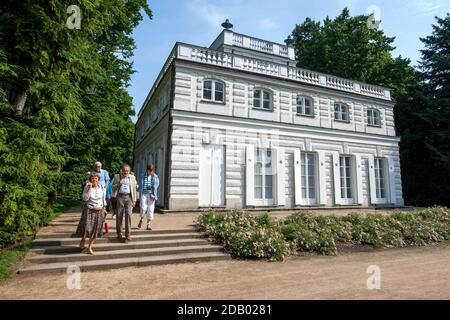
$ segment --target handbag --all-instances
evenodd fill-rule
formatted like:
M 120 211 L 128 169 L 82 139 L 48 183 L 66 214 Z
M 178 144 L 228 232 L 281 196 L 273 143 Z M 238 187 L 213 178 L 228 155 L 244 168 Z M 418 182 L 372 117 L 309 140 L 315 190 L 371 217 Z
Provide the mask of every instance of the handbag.
M 113 209 L 115 210 L 117 207 L 117 198 L 115 197 L 111 197 L 110 199 L 110 203 Z

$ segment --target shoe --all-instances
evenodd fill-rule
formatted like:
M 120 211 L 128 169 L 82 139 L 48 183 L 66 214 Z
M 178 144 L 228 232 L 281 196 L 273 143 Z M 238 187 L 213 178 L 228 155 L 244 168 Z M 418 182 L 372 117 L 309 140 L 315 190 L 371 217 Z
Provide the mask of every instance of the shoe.
M 119 240 L 123 239 L 123 236 L 122 235 L 118 235 L 117 238 L 117 240 Z
M 137 229 L 141 229 L 142 225 L 142 221 L 143 223 L 142 218 L 139 222 L 137 227 L 139 228 Z
M 149 225 L 148 224 L 146 229 L 148 230 L 152 230 L 151 226 Z
M 126 237 L 126 241 L 131 241 L 131 239 L 132 241 L 131 236 L 127 236 L 129 237 Z

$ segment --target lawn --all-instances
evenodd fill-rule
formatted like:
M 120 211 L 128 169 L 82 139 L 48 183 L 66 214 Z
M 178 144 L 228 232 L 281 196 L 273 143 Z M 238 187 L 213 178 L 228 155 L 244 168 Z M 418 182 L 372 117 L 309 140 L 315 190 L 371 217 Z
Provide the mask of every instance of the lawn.
M 7 279 L 13 275 L 15 269 L 15 265 L 21 261 L 26 255 L 31 246 L 31 240 L 26 240 L 22 242 L 24 243 L 19 243 L 10 247 L 11 248 L 3 249 L 0 253 L 0 283 Z M 59 198 L 54 205 L 52 214 L 48 220 L 43 224 L 48 224 L 62 213 L 70 208 L 79 204 L 79 200 L 68 198 Z

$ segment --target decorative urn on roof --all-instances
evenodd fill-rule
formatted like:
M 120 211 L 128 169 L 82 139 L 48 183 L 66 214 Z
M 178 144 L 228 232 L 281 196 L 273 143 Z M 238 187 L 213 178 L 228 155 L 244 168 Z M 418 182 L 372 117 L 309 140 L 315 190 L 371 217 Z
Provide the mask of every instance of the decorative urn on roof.
M 229 19 L 226 19 L 224 23 L 221 24 L 222 27 L 228 30 L 228 29 L 232 29 L 233 28 L 233 24 L 231 23 L 230 23 Z

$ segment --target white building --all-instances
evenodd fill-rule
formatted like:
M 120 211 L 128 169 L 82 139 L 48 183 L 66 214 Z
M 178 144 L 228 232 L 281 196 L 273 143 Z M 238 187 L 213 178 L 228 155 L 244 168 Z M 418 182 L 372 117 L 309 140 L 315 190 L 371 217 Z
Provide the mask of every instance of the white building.
M 209 48 L 182 43 L 176 43 L 139 112 L 136 133 L 134 170 L 139 174 L 144 173 L 147 163 L 154 163 L 161 182 L 158 205 L 167 210 L 181 210 L 214 207 L 239 208 L 271 208 L 334 207 L 403 206 L 399 153 L 399 137 L 395 135 L 393 112 L 394 105 L 388 89 L 295 67 L 294 49 L 284 45 L 254 38 L 224 29 Z

